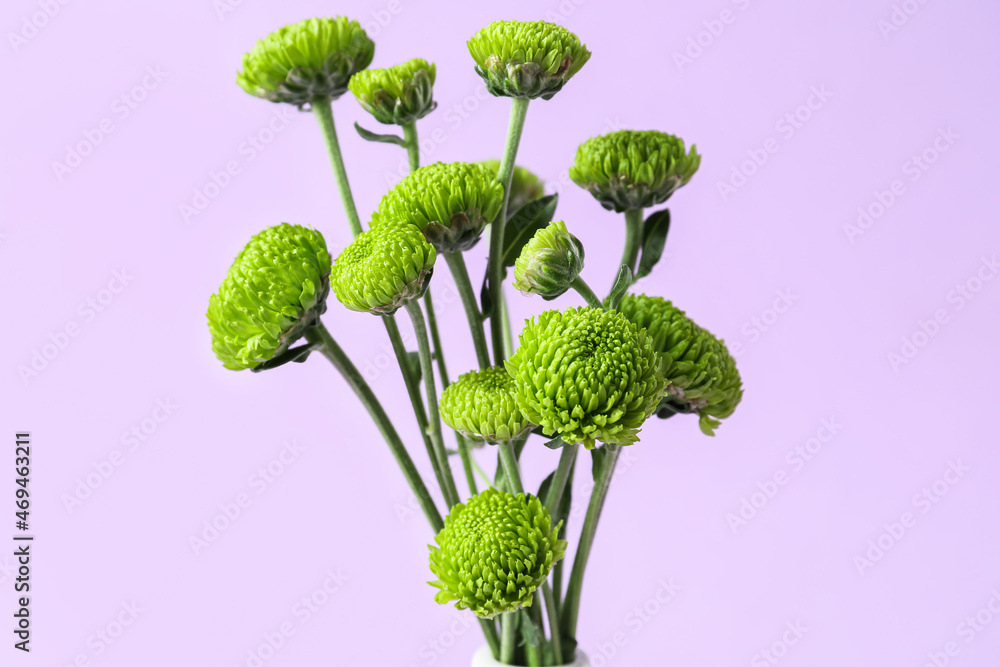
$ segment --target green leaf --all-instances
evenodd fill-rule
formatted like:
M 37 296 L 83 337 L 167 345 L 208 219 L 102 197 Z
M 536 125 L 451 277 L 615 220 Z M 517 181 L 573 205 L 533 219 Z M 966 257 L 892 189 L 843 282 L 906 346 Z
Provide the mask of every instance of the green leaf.
M 603 445 L 599 447 L 591 450 L 592 460 L 592 472 L 593 480 L 595 483 L 600 479 L 602 470 L 605 463 L 605 458 L 607 453 L 605 448 Z
M 548 448 L 554 450 L 560 449 L 567 444 L 558 436 L 542 444 Z
M 407 354 L 407 360 L 411 374 L 415 383 L 419 383 L 422 378 L 422 369 L 420 361 L 419 353 L 415 351 L 409 351 Z
M 643 223 L 642 236 L 641 256 L 636 275 L 636 279 L 647 276 L 661 259 L 670 225 L 670 213 L 668 208 L 651 214 Z
M 504 238 L 502 258 L 502 266 L 507 267 L 513 266 L 523 247 L 539 229 L 544 228 L 553 219 L 558 201 L 558 194 L 552 194 L 527 203 L 510 218 L 504 229 Z
M 632 274 L 631 270 L 628 266 L 623 264 L 620 269 L 615 282 L 608 297 L 604 301 L 605 308 L 612 310 L 616 309 L 618 305 L 632 283 Z
M 374 133 L 365 129 L 355 122 L 354 126 L 361 137 L 367 141 L 385 143 L 391 143 L 406 148 L 408 143 L 401 137 L 391 134 L 380 134 Z
M 482 319 L 485 320 L 489 319 L 492 312 L 492 305 L 493 303 L 492 294 L 489 288 L 488 282 L 489 275 L 487 266 L 487 272 L 484 276 L 483 282 L 480 293 L 480 303 Z
M 252 373 L 256 373 L 277 368 L 291 362 L 300 363 L 305 362 L 309 355 L 315 348 L 319 347 L 319 342 L 310 342 L 287 350 L 281 354 L 275 356 L 271 359 L 251 368 Z
M 518 615 L 521 616 L 521 620 L 520 627 L 522 636 L 525 644 L 532 646 L 538 646 L 540 641 L 540 633 L 526 610 L 522 609 Z

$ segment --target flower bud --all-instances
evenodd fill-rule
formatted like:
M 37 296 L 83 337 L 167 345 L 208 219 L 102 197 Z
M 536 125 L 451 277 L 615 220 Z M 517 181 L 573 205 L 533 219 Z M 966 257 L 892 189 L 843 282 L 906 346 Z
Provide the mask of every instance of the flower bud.
M 468 48 L 476 64 L 476 71 L 483 79 L 489 92 L 493 95 L 533 99 L 540 97 L 547 100 L 556 94 L 570 78 L 578 72 L 592 55 L 575 34 L 556 24 L 545 22 L 497 21 L 482 29 L 468 41 Z
M 503 199 L 503 187 L 496 179 L 496 175 L 481 164 L 457 163 L 437 163 L 419 168 L 405 177 L 384 196 L 372 220 L 372 228 L 388 224 L 412 224 L 422 230 L 426 238 L 440 252 L 455 252 L 467 250 L 477 243 L 485 226 L 498 215 Z
M 433 99 L 433 85 L 435 81 L 436 66 L 418 58 L 384 69 L 367 69 L 359 72 L 350 79 L 348 86 L 363 108 L 375 117 L 380 123 L 402 125 L 418 120 L 433 111 L 437 104 Z
M 568 232 L 564 222 L 556 221 L 537 231 L 534 235 L 524 246 L 515 262 L 514 287 L 526 294 L 535 293 L 539 294 L 546 300 L 554 299 L 566 292 L 572 285 L 584 267 L 584 249 L 582 244 L 575 236 Z
M 342 17 L 314 18 L 285 26 L 258 41 L 252 50 L 243 57 L 243 68 L 237 75 L 237 82 L 247 93 L 275 102 L 283 102 L 302 106 L 316 99 L 337 99 L 346 91 L 350 77 L 370 65 L 374 52 L 374 45 L 358 22 Z
M 442 605 L 454 600 L 457 609 L 470 609 L 480 618 L 492 618 L 497 614 L 531 606 L 534 591 L 545 581 L 554 564 L 564 557 L 568 542 L 558 539 L 559 525 L 552 525 L 552 518 L 536 496 L 506 493 L 489 488 L 463 504 L 455 505 L 445 519 L 445 525 L 435 538 L 437 546 L 430 545 L 430 569 L 438 579 L 429 583 L 440 590 L 434 597 Z
M 407 223 L 373 228 L 359 235 L 343 250 L 334 263 L 330 277 L 331 286 L 338 300 L 349 309 L 379 315 L 391 315 L 408 300 L 422 296 L 428 285 L 437 253 L 416 227 Z
M 671 409 L 675 412 L 693 412 L 699 415 L 699 428 L 707 435 L 714 435 L 714 429 L 720 425 L 719 419 L 727 418 L 734 412 L 742 397 L 742 382 L 734 361 L 723 342 L 691 320 L 668 300 L 644 295 L 626 295 L 617 308 L 629 320 L 645 330 L 665 362 L 664 378 L 668 381 L 667 394 L 661 407 Z
M 569 176 L 576 184 L 590 192 L 606 209 L 618 212 L 651 207 L 666 201 L 674 192 L 689 181 L 699 167 L 701 158 L 694 146 L 686 153 L 683 140 L 675 136 L 655 131 L 636 131 L 624 130 L 588 139 L 578 148 L 574 164 L 569 170 Z
M 326 309 L 326 300 L 329 290 L 330 257 L 323 236 L 317 231 L 296 225 L 283 223 L 263 231 L 252 238 L 236 258 L 217 293 L 210 297 L 207 315 L 214 352 L 226 368 L 237 370 L 252 368 L 284 352 L 312 326 Z
M 463 374 L 443 391 L 439 405 L 441 418 L 450 427 L 475 442 L 503 443 L 526 433 L 533 426 L 525 417 L 517 405 L 513 395 L 514 381 L 503 367 L 492 367 Z
M 598 442 L 627 446 L 637 441 L 639 429 L 658 405 L 667 385 L 662 373 L 663 362 L 653 347 L 649 336 L 618 312 L 586 307 L 546 312 L 527 321 L 520 335 L 520 347 L 505 363 L 508 371 L 515 380 L 515 400 L 529 421 L 541 426 L 545 435 L 559 437 L 568 444 L 582 443 L 589 450 Z

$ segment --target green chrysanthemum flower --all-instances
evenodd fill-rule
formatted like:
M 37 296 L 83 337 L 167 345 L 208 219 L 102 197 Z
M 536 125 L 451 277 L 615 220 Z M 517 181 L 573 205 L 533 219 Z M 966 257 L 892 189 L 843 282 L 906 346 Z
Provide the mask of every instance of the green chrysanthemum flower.
M 300 226 L 284 223 L 267 229 L 253 237 L 236 258 L 217 293 L 210 297 L 207 315 L 214 352 L 226 368 L 237 370 L 253 368 L 285 351 L 313 325 L 325 310 L 329 288 L 330 258 L 324 239 L 319 232 Z
M 514 381 L 503 367 L 493 367 L 475 371 L 461 375 L 456 382 L 448 386 L 441 395 L 439 406 L 441 418 L 448 426 L 474 441 L 496 443 L 506 442 L 524 433 L 532 427 L 517 405 L 513 395 Z
M 727 418 L 734 412 L 742 397 L 742 382 L 734 361 L 723 342 L 691 320 L 668 300 L 644 295 L 626 295 L 617 309 L 634 324 L 645 329 L 653 344 L 665 361 L 665 377 L 670 383 L 667 388 L 668 394 L 660 408 L 674 412 L 694 412 L 699 414 L 699 426 L 706 435 L 714 435 L 714 429 L 720 425 L 719 419 Z
M 358 22 L 344 17 L 310 19 L 283 27 L 257 42 L 253 49 L 243 57 L 243 69 L 237 75 L 237 83 L 250 94 L 275 102 L 291 103 L 300 107 L 316 99 L 323 98 L 336 99 L 346 92 L 350 76 L 364 69 L 372 62 L 374 45 Z
M 468 49 L 476 63 L 476 71 L 483 79 L 489 91 L 492 95 L 533 99 L 540 97 L 547 100 L 556 94 L 570 78 L 576 74 L 592 55 L 575 34 L 556 24 L 545 22 L 497 21 L 482 29 L 468 41 Z
M 508 217 L 512 216 L 526 204 L 544 196 L 544 181 L 526 168 L 515 165 L 511 183 L 508 206 Z M 500 160 L 485 160 L 478 163 L 486 167 L 492 174 L 499 174 Z
M 583 244 L 568 231 L 564 222 L 556 221 L 537 231 L 534 235 L 524 246 L 515 262 L 514 287 L 524 293 L 538 293 L 546 300 L 554 299 L 566 292 L 572 285 L 583 269 L 585 256 Z
M 497 216 L 502 205 L 503 187 L 496 179 L 496 175 L 481 164 L 457 163 L 437 163 L 420 168 L 405 177 L 383 197 L 378 209 L 373 215 L 372 226 L 376 227 L 388 224 L 407 223 L 415 225 L 422 230 L 428 241 L 441 252 L 455 252 L 469 249 L 477 243 L 485 226 Z
M 557 538 L 559 526 L 553 526 L 550 516 L 536 496 L 506 493 L 490 488 L 451 509 L 444 526 L 435 539 L 437 546 L 430 545 L 430 569 L 438 579 L 430 583 L 439 590 L 434 599 L 442 605 L 454 600 L 458 609 L 471 609 L 478 617 L 491 618 L 497 614 L 531 606 L 533 593 L 545 580 L 554 564 L 564 557 L 567 542 Z
M 418 58 L 385 69 L 367 69 L 357 73 L 349 80 L 348 87 L 364 109 L 370 113 L 381 123 L 401 125 L 415 121 L 429 114 L 437 106 L 432 97 L 436 74 L 436 66 Z
M 675 136 L 655 131 L 636 131 L 624 130 L 588 139 L 578 148 L 574 164 L 569 170 L 569 175 L 576 184 L 590 192 L 606 209 L 620 212 L 631 209 L 647 208 L 664 202 L 678 189 L 687 183 L 698 169 L 701 158 L 693 144 L 687 153 L 683 140 Z
M 373 228 L 357 236 L 354 241 L 343 250 L 334 263 L 330 277 L 331 286 L 339 301 L 349 309 L 381 315 L 392 314 L 408 300 L 422 296 L 428 285 L 437 253 L 417 227 L 407 224 Z
M 667 383 L 663 376 L 663 362 L 652 346 L 651 338 L 618 312 L 587 307 L 545 312 L 527 322 L 520 335 L 520 347 L 505 363 L 516 383 L 515 400 L 530 422 L 540 425 L 547 436 L 557 435 L 568 444 L 581 443 L 592 449 L 596 442 L 621 445 L 637 442 L 639 428 L 655 409 L 664 393 Z

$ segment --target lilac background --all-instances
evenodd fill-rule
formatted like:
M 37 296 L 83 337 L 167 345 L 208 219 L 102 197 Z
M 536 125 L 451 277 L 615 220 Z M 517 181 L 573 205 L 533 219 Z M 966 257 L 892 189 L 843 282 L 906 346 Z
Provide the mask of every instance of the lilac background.
M 704 158 L 699 174 L 673 199 L 668 256 L 642 288 L 669 297 L 735 349 L 747 391 L 737 414 L 707 440 L 691 418 L 650 423 L 622 462 L 596 542 L 584 590 L 580 637 L 597 665 L 765 665 L 761 651 L 782 640 L 787 622 L 807 629 L 778 661 L 790 665 L 922 665 L 953 640 L 959 652 L 948 664 L 985 667 L 1000 664 L 1000 618 L 969 634 L 960 626 L 1000 592 L 995 387 L 1000 280 L 977 281 L 998 251 L 997 6 L 983 1 L 926 2 L 897 30 L 883 36 L 878 22 L 891 20 L 893 1 L 648 3 L 635 0 L 510 1 L 506 10 L 425 0 L 267 3 L 245 0 L 221 15 L 211 0 L 69 2 L 24 44 L 9 41 L 40 8 L 36 0 L 7 0 L 4 10 L 0 281 L 7 312 L 0 379 L 4 442 L 19 428 L 33 431 L 34 649 L 29 657 L 13 650 L 6 629 L 0 664 L 104 665 L 239 665 L 286 621 L 295 632 L 264 665 L 467 665 L 481 638 L 467 617 L 433 603 L 426 561 L 427 528 L 381 439 L 339 377 L 320 359 L 262 375 L 224 371 L 211 354 L 203 313 L 229 262 L 250 235 L 281 220 L 316 226 L 336 253 L 350 238 L 318 129 L 311 116 L 296 113 L 252 161 L 242 143 L 263 131 L 280 107 L 247 96 L 232 81 L 242 53 L 271 29 L 309 16 L 342 12 L 365 20 L 377 45 L 375 67 L 420 55 L 438 64 L 437 111 L 419 124 L 427 162 L 494 158 L 502 147 L 508 104 L 486 96 L 463 45 L 468 35 L 497 17 L 558 20 L 586 40 L 594 58 L 554 100 L 531 105 L 519 159 L 562 193 L 559 213 L 588 246 L 587 279 L 603 293 L 619 256 L 623 225 L 565 177 L 577 144 L 589 136 L 620 128 L 661 128 L 696 143 Z M 370 377 L 429 479 L 399 379 L 378 321 L 332 304 L 324 321 Z M 334 108 L 359 209 L 365 216 L 406 169 L 398 147 L 362 143 L 350 124 L 378 129 L 348 94 Z M 450 278 L 443 270 L 433 280 L 453 376 L 475 363 Z M 242 492 L 253 501 L 208 547 L 196 554 L 188 541 Z M 107 117 L 114 131 L 60 181 L 52 166 Z M 240 170 L 199 215 L 186 222 L 178 210 L 232 160 Z M 770 139 L 778 149 L 739 189 L 723 198 L 717 184 Z M 877 221 L 853 240 L 844 229 L 898 179 L 905 189 Z M 915 520 L 880 560 L 867 567 L 855 560 L 907 511 Z M 22 366 L 71 323 L 80 329 L 36 377 L 21 378 Z M 787 482 L 741 527 L 726 520 L 775 473 Z M 117 449 L 122 464 L 72 511 L 64 500 Z M 348 579 L 306 620 L 293 606 L 322 586 L 329 570 Z M 121 435 L 152 417 L 159 399 L 177 406 L 134 451 Z M 535 444 L 525 453 L 525 481 L 534 489 L 558 457 Z M 0 457 L 2 533 L 12 532 L 12 451 Z M 687 64 L 674 61 L 724 9 L 731 22 Z M 252 481 L 290 439 L 303 449 L 271 484 Z M 947 321 L 902 365 L 890 361 L 935 313 Z M 807 102 L 814 87 L 832 93 L 790 136 L 780 120 Z M 166 74 L 124 118 L 117 99 L 142 83 L 149 67 Z M 951 461 L 969 469 L 932 504 L 914 499 L 946 474 Z M 113 631 L 123 603 L 140 607 L 136 621 L 100 652 L 97 631 Z M 0 556 L 0 608 L 8 625 L 14 601 L 10 556 Z M 800 469 L 787 454 L 819 434 L 829 441 Z M 905 164 L 926 149 L 936 161 L 914 181 Z M 518 318 L 544 309 L 540 299 L 514 298 Z M 117 270 L 131 277 L 120 294 L 102 293 Z M 588 475 L 585 464 L 577 474 L 578 531 Z M 949 127 L 958 139 L 933 157 L 934 138 Z M 91 319 L 82 303 L 101 297 L 114 297 Z M 482 273 L 483 245 L 470 258 L 474 280 Z M 956 296 L 966 282 L 975 298 Z

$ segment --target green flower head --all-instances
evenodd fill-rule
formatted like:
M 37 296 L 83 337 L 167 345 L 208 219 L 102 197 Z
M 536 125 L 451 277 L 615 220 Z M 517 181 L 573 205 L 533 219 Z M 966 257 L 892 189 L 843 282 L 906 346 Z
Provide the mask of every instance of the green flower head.
M 451 509 L 444 526 L 435 539 L 437 546 L 430 545 L 430 569 L 438 579 L 430 583 L 439 590 L 434 599 L 442 605 L 454 600 L 458 609 L 471 609 L 478 617 L 491 618 L 497 614 L 531 606 L 533 593 L 545 580 L 554 564 L 564 557 L 567 542 L 557 538 L 559 526 L 553 526 L 550 516 L 537 497 L 531 495 L 506 493 L 490 488 Z
M 330 277 L 331 286 L 338 300 L 349 309 L 381 315 L 392 314 L 408 300 L 422 296 L 428 285 L 437 253 L 416 227 L 408 224 L 374 227 L 360 234 L 343 250 L 334 263 Z
M 420 168 L 409 174 L 385 195 L 373 216 L 372 227 L 389 224 L 410 223 L 421 229 L 429 242 L 441 252 L 455 252 L 469 249 L 477 243 L 485 226 L 498 215 L 503 199 L 503 187 L 496 179 L 496 175 L 481 164 L 457 163 L 437 163 Z
M 664 377 L 668 380 L 667 395 L 661 407 L 669 414 L 676 412 L 693 412 L 699 414 L 699 428 L 707 435 L 714 435 L 714 429 L 720 425 L 719 419 L 727 418 L 734 412 L 742 397 L 742 382 L 734 361 L 723 342 L 691 320 L 668 300 L 644 295 L 626 295 L 619 305 L 619 311 L 636 325 L 645 329 L 653 344 L 665 361 Z
M 214 352 L 226 368 L 237 370 L 252 368 L 285 351 L 313 325 L 325 310 L 329 288 L 330 258 L 324 239 L 319 232 L 301 226 L 285 223 L 266 229 L 253 237 L 236 258 L 217 293 L 210 296 L 207 316 Z
M 698 169 L 701 158 L 693 144 L 687 153 L 683 140 L 675 136 L 655 131 L 635 131 L 625 130 L 590 138 L 578 148 L 574 164 L 569 170 L 569 176 L 576 184 L 590 192 L 606 209 L 620 212 L 631 209 L 647 208 L 664 202 L 678 189 L 689 181 Z
M 584 267 L 584 246 L 575 236 L 568 232 L 564 222 L 556 221 L 537 231 L 534 235 L 523 247 L 515 263 L 515 274 L 514 287 L 526 294 L 535 293 L 539 294 L 547 301 L 562 295 L 570 288 Z
M 515 165 L 513 173 L 509 196 L 508 211 L 510 217 L 526 204 L 544 196 L 544 181 L 527 169 Z M 499 174 L 500 160 L 491 159 L 479 162 L 493 174 Z
M 667 385 L 662 373 L 663 363 L 653 347 L 649 336 L 618 312 L 587 307 L 544 312 L 535 319 L 528 320 L 520 335 L 520 347 L 505 363 L 516 383 L 515 398 L 526 418 L 542 427 L 546 436 L 558 435 L 567 444 L 581 443 L 592 449 L 596 442 L 626 446 L 637 441 L 639 428 L 658 405 Z
M 336 99 L 346 92 L 349 80 L 352 75 L 364 69 L 372 62 L 374 45 L 357 21 L 341 17 L 310 19 L 283 27 L 257 42 L 253 50 L 243 56 L 243 68 L 237 75 L 237 82 L 247 93 L 275 102 L 283 102 L 302 106 L 316 99 Z
M 433 99 L 433 89 L 436 73 L 436 66 L 421 59 L 413 59 L 401 64 L 384 69 L 369 69 L 361 71 L 351 77 L 348 86 L 363 108 L 375 117 L 380 123 L 402 125 L 418 120 L 433 111 L 437 104 Z
M 506 442 L 530 430 L 533 426 L 523 415 L 514 398 L 514 381 L 503 367 L 493 367 L 482 370 L 473 371 L 460 376 L 456 382 L 448 386 L 442 394 L 439 406 L 441 418 L 448 426 L 474 441 L 496 443 Z
M 578 72 L 592 55 L 576 35 L 557 24 L 545 22 L 497 21 L 482 29 L 468 41 L 468 49 L 476 63 L 476 71 L 483 79 L 489 91 L 492 95 L 533 99 L 540 97 L 547 100 L 556 94 L 570 78 Z

